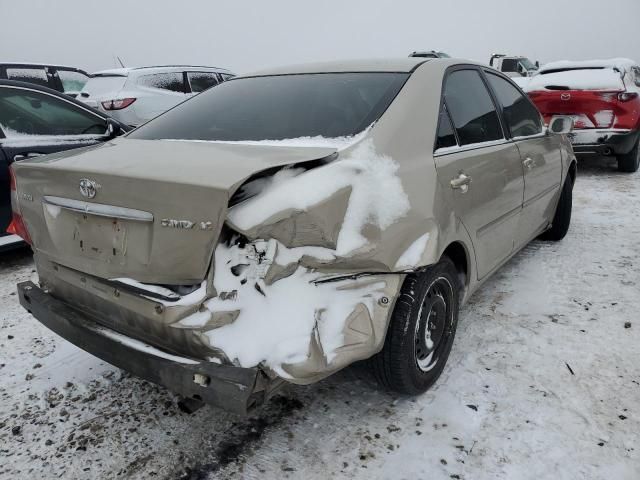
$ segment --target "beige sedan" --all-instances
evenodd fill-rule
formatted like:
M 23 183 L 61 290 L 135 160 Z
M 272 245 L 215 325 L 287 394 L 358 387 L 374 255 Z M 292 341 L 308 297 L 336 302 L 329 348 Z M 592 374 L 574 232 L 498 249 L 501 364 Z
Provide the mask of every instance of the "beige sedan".
M 41 322 L 75 344 L 113 364 L 181 393 L 193 409 L 205 402 L 243 413 L 265 401 L 285 383 L 310 384 L 358 360 L 367 359 L 384 387 L 410 395 L 426 391 L 440 375 L 453 345 L 459 308 L 484 280 L 535 237 L 560 241 L 569 229 L 576 161 L 566 134 L 572 129 L 572 119 L 557 116 L 546 128 L 537 109 L 511 80 L 489 67 L 453 59 L 408 58 L 306 65 L 272 70 L 230 80 L 184 103 L 125 136 L 98 146 L 26 161 L 13 166 L 14 228 L 33 243 L 40 284 L 19 284 L 20 302 Z

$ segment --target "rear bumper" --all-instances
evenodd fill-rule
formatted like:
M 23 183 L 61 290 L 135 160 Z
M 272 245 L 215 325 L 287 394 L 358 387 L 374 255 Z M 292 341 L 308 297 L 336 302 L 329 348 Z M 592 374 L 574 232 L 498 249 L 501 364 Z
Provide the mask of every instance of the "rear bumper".
M 0 252 L 2 252 L 22 247 L 27 245 L 22 238 L 17 235 L 9 234 L 5 235 L 0 235 Z
M 638 139 L 640 131 L 626 130 L 614 130 L 586 129 L 584 130 L 574 130 L 569 136 L 573 145 L 574 152 L 580 154 L 621 155 L 627 154 L 632 150 Z
M 259 368 L 241 368 L 176 356 L 159 350 L 151 346 L 124 336 L 112 330 L 107 330 L 92 320 L 84 313 L 51 296 L 31 282 L 18 283 L 19 301 L 35 318 L 51 330 L 80 348 L 113 365 L 154 383 L 164 386 L 173 391 L 186 397 L 195 398 L 211 405 L 217 406 L 236 413 L 244 414 L 266 401 L 284 382 L 280 379 L 270 380 Z M 200 383 L 195 382 L 196 377 Z

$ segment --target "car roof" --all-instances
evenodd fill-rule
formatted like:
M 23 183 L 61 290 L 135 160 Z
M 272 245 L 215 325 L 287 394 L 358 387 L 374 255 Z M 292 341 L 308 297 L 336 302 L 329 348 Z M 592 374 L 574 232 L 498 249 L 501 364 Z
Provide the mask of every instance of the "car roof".
M 254 72 L 242 76 L 263 76 L 310 73 L 319 73 L 360 72 L 403 72 L 410 73 L 418 66 L 426 62 L 438 60 L 432 59 L 413 57 L 399 57 L 397 58 L 365 59 L 345 60 L 299 64 L 275 67 Z
M 57 69 L 61 69 L 75 71 L 82 73 L 88 76 L 89 75 L 85 70 L 75 67 L 57 64 L 44 63 L 24 62 L 0 62 L 0 67 L 37 67 L 49 67 Z
M 549 71 L 560 70 L 596 69 L 601 68 L 615 68 L 621 71 L 625 71 L 632 67 L 637 66 L 639 63 L 627 58 L 614 58 L 610 59 L 593 60 L 579 61 L 569 61 L 565 60 L 548 63 L 542 66 L 539 71 L 541 73 Z
M 187 65 L 165 65 L 161 66 L 130 67 L 102 70 L 92 73 L 92 76 L 129 76 L 130 73 L 157 73 L 178 71 L 203 70 L 211 71 L 231 74 L 232 72 L 224 68 L 207 66 Z

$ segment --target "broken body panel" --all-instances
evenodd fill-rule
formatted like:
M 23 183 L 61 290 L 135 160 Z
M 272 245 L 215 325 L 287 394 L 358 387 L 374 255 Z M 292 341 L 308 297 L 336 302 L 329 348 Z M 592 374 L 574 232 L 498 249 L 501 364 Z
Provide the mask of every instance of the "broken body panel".
M 381 350 L 394 304 L 407 273 L 437 263 L 447 246 L 458 243 L 466 253 L 464 301 L 481 284 L 472 240 L 452 207 L 452 192 L 437 176 L 433 151 L 443 75 L 456 62 L 445 60 L 419 68 L 420 58 L 394 63 L 394 70 L 413 72 L 382 116 L 367 130 L 341 145 L 316 147 L 210 142 L 120 139 L 78 155 L 69 153 L 21 163 L 15 167 L 20 212 L 32 237 L 41 286 L 49 295 L 80 311 L 86 311 L 97 324 L 171 353 L 202 361 L 259 369 L 271 382 L 311 383 Z M 87 178 L 97 186 L 95 198 L 83 198 L 77 184 Z M 547 214 L 552 217 L 559 190 L 548 200 Z M 518 249 L 507 253 L 499 264 L 481 268 L 494 271 Z M 238 348 L 247 332 L 253 333 L 244 339 L 256 348 Z M 234 200 L 244 191 L 249 196 L 236 204 Z M 291 200 L 280 208 L 279 197 Z

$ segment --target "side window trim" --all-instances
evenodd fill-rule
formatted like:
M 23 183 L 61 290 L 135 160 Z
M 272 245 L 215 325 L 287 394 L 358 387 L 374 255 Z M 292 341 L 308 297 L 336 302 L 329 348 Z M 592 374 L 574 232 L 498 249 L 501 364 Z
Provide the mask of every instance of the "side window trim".
M 527 136 L 520 136 L 516 137 L 512 134 L 511 129 L 506 119 L 504 109 L 488 79 L 488 75 L 493 75 L 499 78 L 504 79 L 511 85 L 515 87 L 531 106 L 537 109 L 527 94 L 523 91 L 521 87 L 511 80 L 508 76 L 494 72 L 490 69 L 482 68 L 481 74 L 485 83 L 485 85 L 489 91 L 498 112 L 504 135 L 507 140 L 516 141 L 522 139 L 535 138 L 545 136 L 544 122 L 542 122 L 542 132 Z
M 434 152 L 435 153 L 441 152 L 446 150 L 453 149 L 461 148 L 460 142 L 457 131 L 453 123 L 446 104 L 446 100 L 444 97 L 444 88 L 441 94 L 440 110 L 439 108 L 438 112 L 438 120 L 435 131 Z M 443 109 L 450 127 L 453 132 L 456 142 L 456 146 L 440 148 L 437 147 L 438 141 L 438 132 L 440 131 L 441 121 L 441 113 Z
M 504 140 L 509 140 L 512 138 L 510 129 L 508 125 L 504 116 L 504 112 L 503 108 L 489 82 L 486 76 L 486 74 L 483 68 L 478 68 L 479 73 L 486 88 L 492 100 L 494 106 L 498 115 L 498 119 L 500 124 Z
M 510 136 L 507 136 L 507 131 L 505 128 L 505 123 L 502 117 L 502 106 L 496 103 L 496 99 L 493 91 L 488 84 L 482 68 L 471 64 L 458 64 L 447 68 L 443 77 L 441 92 L 440 110 L 438 110 L 438 118 L 443 105 L 445 106 L 448 118 L 455 135 L 457 146 L 447 147 L 448 148 L 435 149 L 440 122 L 438 121 L 435 132 L 434 151 L 434 155 L 438 156 L 458 152 L 491 147 L 511 142 Z M 446 106 L 445 92 L 447 80 L 451 73 L 462 70 L 474 70 L 478 72 L 492 101 L 497 114 L 501 129 L 503 138 L 498 140 L 492 140 L 480 143 L 465 145 L 461 145 L 457 130 Z
M 193 93 L 188 76 L 189 72 L 185 71 L 182 72 L 183 82 L 183 90 L 185 94 Z

